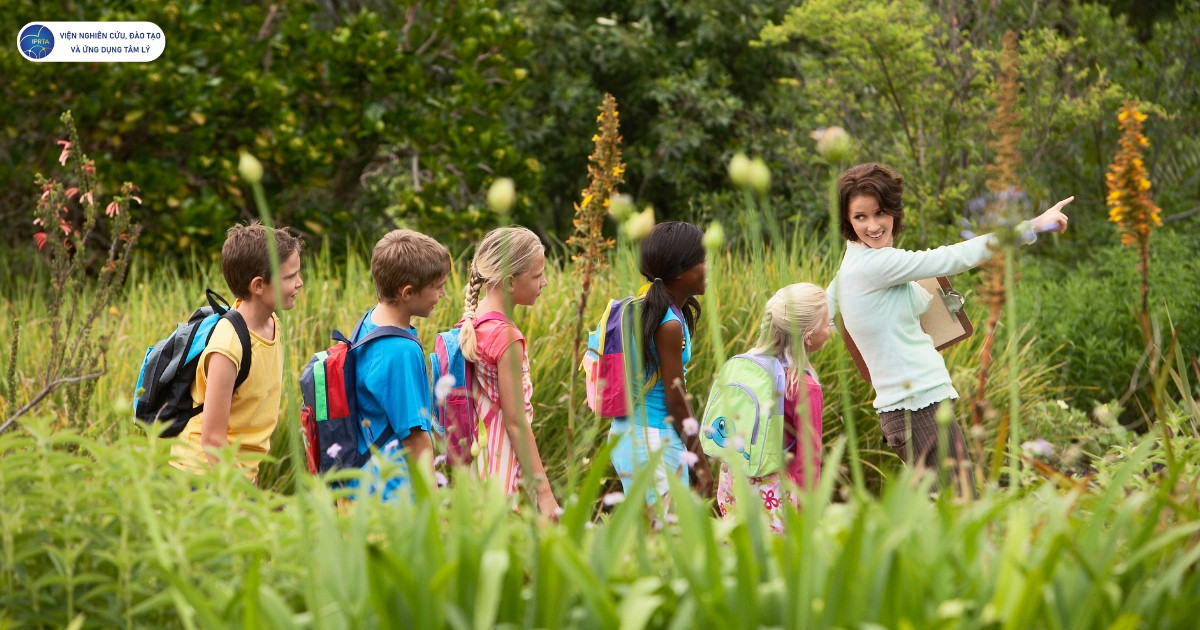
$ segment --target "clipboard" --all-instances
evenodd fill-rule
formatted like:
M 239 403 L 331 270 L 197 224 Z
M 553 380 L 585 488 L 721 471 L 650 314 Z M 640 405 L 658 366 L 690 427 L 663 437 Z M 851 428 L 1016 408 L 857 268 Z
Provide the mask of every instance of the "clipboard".
M 940 276 L 917 281 L 933 298 L 925 312 L 919 318 L 922 329 L 932 338 L 936 350 L 941 351 L 970 337 L 975 330 L 965 312 L 963 296 L 953 289 L 947 277 Z M 861 375 L 867 382 L 871 382 L 869 371 L 856 344 L 846 330 L 840 312 L 836 318 L 836 324 L 846 347 Z

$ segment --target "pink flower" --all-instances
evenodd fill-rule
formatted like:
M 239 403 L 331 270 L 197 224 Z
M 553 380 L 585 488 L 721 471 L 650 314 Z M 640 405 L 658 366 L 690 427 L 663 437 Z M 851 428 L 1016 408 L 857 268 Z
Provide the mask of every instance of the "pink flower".
M 137 196 L 131 196 L 132 199 L 140 204 L 142 204 L 142 200 Z
M 44 246 L 47 241 L 47 235 L 43 232 L 39 232 L 34 235 L 35 241 L 39 250 L 43 249 Z
M 114 200 L 108 204 L 105 210 L 105 214 L 110 217 L 116 216 L 120 212 L 120 208 L 118 202 Z
M 690 468 L 700 461 L 696 453 L 686 450 L 684 450 L 680 455 L 680 461 Z
M 75 186 L 66 190 L 65 193 L 68 197 L 68 198 L 72 198 L 73 197 L 77 194 L 78 190 Z
M 693 416 L 683 419 L 682 426 L 685 436 L 696 436 L 699 430 L 699 425 L 697 421 Z
M 775 497 L 774 491 L 769 489 L 760 490 L 760 495 L 763 500 L 764 506 L 767 510 L 773 510 L 781 505 L 781 501 Z
M 36 218 L 32 221 L 34 225 L 43 225 L 43 222 L 41 218 Z
M 65 235 L 70 235 L 72 230 L 71 225 L 64 219 L 60 217 L 60 227 L 63 231 Z
M 334 443 L 326 450 L 326 454 L 330 457 L 336 459 L 338 455 L 343 449 L 342 444 Z
M 91 205 L 95 205 L 94 203 L 93 194 L 91 190 L 81 197 L 80 201 L 81 203 L 85 200 Z
M 58 143 L 62 147 L 62 151 L 59 158 L 60 165 L 65 165 L 66 162 L 69 156 L 69 150 L 71 145 L 69 141 L 63 140 L 59 140 Z
M 86 173 L 91 174 L 95 174 L 95 167 L 93 162 L 89 160 L 82 166 L 82 170 Z

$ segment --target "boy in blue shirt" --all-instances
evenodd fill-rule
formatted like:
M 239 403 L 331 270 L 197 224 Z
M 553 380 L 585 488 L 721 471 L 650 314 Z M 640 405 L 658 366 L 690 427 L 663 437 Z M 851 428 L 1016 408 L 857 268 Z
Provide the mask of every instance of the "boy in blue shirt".
M 409 497 L 407 466 L 420 462 L 432 478 L 432 441 L 429 433 L 433 403 L 425 353 L 419 342 L 403 336 L 380 337 L 357 350 L 355 383 L 358 409 L 362 418 L 360 447 L 364 452 L 368 444 L 376 445 L 393 469 L 385 480 L 376 457 L 364 467 L 372 473 L 368 494 L 379 493 L 384 502 L 395 498 L 399 490 Z M 378 303 L 364 315 L 352 343 L 381 326 L 394 326 L 416 334 L 412 317 L 428 317 L 445 292 L 445 283 L 452 264 L 448 250 L 432 238 L 411 230 L 397 229 L 384 236 L 373 249 L 371 271 Z

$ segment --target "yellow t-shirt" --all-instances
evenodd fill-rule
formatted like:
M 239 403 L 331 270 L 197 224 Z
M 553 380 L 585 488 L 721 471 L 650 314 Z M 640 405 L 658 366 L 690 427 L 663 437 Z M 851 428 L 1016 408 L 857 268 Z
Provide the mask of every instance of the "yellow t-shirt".
M 282 386 L 283 364 L 280 319 L 272 313 L 276 335 L 272 342 L 250 331 L 251 365 L 247 378 L 233 393 L 227 435 L 229 443 L 237 445 L 238 464 L 250 480 L 256 478 L 259 465 L 258 457 L 268 454 L 270 447 L 270 439 L 279 419 Z M 209 357 L 215 353 L 226 356 L 240 369 L 242 354 L 241 344 L 232 324 L 226 320 L 221 320 L 216 325 L 207 348 L 202 352 L 191 392 L 195 407 L 203 403 L 207 387 L 206 375 Z M 172 465 L 180 469 L 203 475 L 209 468 L 201 445 L 201 413 L 191 419 L 172 447 Z

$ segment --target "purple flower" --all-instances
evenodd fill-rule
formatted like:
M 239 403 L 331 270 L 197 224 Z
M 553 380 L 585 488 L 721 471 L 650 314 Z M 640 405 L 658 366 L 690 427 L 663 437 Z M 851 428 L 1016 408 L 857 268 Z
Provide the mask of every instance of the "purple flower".
M 335 443 L 326 450 L 326 454 L 330 457 L 336 459 L 338 455 L 343 449 L 342 445 Z
M 602 499 L 603 504 L 607 506 L 613 506 L 622 503 L 626 496 L 621 492 L 612 492 L 604 495 Z
M 697 454 L 691 451 L 686 450 L 681 453 L 680 458 L 681 462 L 685 464 L 689 468 L 693 467 L 700 460 Z
M 699 425 L 697 421 L 694 417 L 688 417 L 683 420 L 682 425 L 683 431 L 686 436 L 696 436 L 699 430 Z

